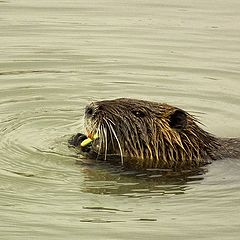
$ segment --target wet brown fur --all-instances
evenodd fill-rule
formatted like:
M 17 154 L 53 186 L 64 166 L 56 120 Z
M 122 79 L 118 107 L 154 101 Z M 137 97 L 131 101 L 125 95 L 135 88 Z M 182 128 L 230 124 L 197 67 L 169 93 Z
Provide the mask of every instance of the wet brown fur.
M 99 136 L 99 140 L 94 140 L 91 149 L 91 154 L 96 157 L 108 160 L 117 157 L 121 159 L 123 165 L 129 168 L 141 169 L 154 168 L 169 168 L 173 169 L 184 168 L 192 168 L 204 165 L 210 161 L 221 157 L 221 153 L 219 152 L 224 144 L 215 137 L 201 128 L 196 118 L 183 110 L 170 105 L 153 102 L 134 99 L 120 98 L 122 99 L 108 100 L 95 102 L 86 107 L 85 122 L 87 132 L 92 134 L 97 132 Z M 237 144 L 239 147 L 240 140 Z

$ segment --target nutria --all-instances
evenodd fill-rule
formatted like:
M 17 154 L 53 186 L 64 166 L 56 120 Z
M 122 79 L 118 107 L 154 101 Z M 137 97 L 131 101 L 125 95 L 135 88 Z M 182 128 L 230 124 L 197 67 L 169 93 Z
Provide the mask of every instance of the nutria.
M 196 118 L 185 111 L 179 108 L 165 104 L 141 100 L 124 98 L 94 102 L 87 106 L 85 110 L 85 124 L 87 135 L 79 133 L 71 138 L 69 142 L 72 145 L 80 148 L 81 152 L 91 158 L 103 159 L 109 161 L 120 161 L 122 165 L 128 169 L 144 169 L 153 168 L 164 169 L 162 168 L 178 169 L 195 168 L 209 163 L 213 160 L 224 158 L 240 158 L 240 139 L 235 138 L 229 139 L 218 138 L 209 133 L 201 128 L 199 122 Z M 88 142 L 80 146 L 84 140 Z

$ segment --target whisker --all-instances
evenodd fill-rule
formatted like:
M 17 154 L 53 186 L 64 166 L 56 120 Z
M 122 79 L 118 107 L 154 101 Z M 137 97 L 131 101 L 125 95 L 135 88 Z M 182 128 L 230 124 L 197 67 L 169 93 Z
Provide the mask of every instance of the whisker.
M 103 119 L 108 120 L 114 125 L 116 124 L 110 119 L 106 117 Z
M 110 125 L 107 120 L 108 119 L 103 118 L 103 119 L 106 123 L 108 128 L 111 139 L 112 146 L 114 149 L 114 145 L 113 136 L 112 130 L 109 125 Z M 112 122 L 112 121 L 111 120 L 111 122 Z
M 105 142 L 105 148 L 104 159 L 106 162 L 107 154 L 108 140 L 107 137 L 107 131 L 105 127 L 103 127 L 103 130 Z
M 121 163 L 123 166 L 123 154 L 119 139 L 118 138 L 115 131 L 110 123 L 109 126 L 111 128 L 112 132 L 113 133 L 116 140 L 118 144 L 119 149 L 121 158 Z
M 99 138 L 101 141 L 99 141 L 99 146 L 97 155 L 96 159 L 97 161 L 100 155 L 101 145 L 102 147 L 102 138 L 101 137 Z M 101 126 L 98 126 L 97 131 L 96 132 L 98 136 L 102 136 L 101 130 Z

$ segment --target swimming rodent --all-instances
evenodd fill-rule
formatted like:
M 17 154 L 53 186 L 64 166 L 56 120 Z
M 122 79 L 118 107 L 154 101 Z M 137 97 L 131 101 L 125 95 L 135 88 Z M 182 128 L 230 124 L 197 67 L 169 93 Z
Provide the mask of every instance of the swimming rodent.
M 94 102 L 88 105 L 85 110 L 85 125 L 87 134 L 78 133 L 69 140 L 70 145 L 77 147 L 83 154 L 90 158 L 95 158 L 113 162 L 119 162 L 127 169 L 186 169 L 199 167 L 218 159 L 225 158 L 235 158 L 240 159 L 240 139 L 236 138 L 218 138 L 199 127 L 200 123 L 194 116 L 179 108 L 166 104 L 148 101 L 126 98 L 120 98 L 113 100 L 107 100 Z

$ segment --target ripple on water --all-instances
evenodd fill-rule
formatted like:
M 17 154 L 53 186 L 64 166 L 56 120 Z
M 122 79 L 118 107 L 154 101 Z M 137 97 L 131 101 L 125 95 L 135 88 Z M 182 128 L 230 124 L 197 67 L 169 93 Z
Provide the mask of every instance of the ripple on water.
M 73 172 L 72 165 L 68 160 L 73 160 L 67 148 L 67 138 L 70 138 L 65 133 L 71 133 L 71 129 L 81 125 L 81 119 L 80 121 L 74 109 L 62 109 L 48 108 L 38 109 L 38 103 L 32 101 L 28 102 L 26 97 L 26 100 L 19 104 L 25 106 L 25 110 L 18 113 L 8 115 L 1 119 L 1 133 L 2 133 L 0 142 L 1 148 L 1 154 L 0 163 L 2 171 L 0 175 L 2 180 L 1 185 L 11 189 L 13 186 L 20 189 L 23 185 L 27 190 L 29 188 L 33 190 L 46 186 L 46 182 L 56 187 L 61 185 L 67 181 L 66 166 L 70 167 L 69 172 Z M 50 102 L 43 101 L 42 103 L 51 105 Z M 16 106 L 20 103 L 15 102 Z M 9 105 L 14 103 L 5 103 Z M 8 181 L 12 183 L 9 186 Z M 35 111 L 33 110 L 35 105 Z M 6 185 L 3 184 L 5 181 Z
M 200 239 L 239 238 L 239 164 L 235 161 L 220 161 L 207 167 L 208 172 L 174 174 L 170 172 L 152 171 L 148 173 L 124 172 L 111 166 L 80 158 L 76 153 L 67 147 L 67 140 L 71 134 L 78 132 L 82 126 L 83 108 L 89 101 L 120 97 L 132 97 L 169 103 L 183 108 L 200 116 L 200 120 L 215 134 L 226 136 L 239 136 L 239 24 L 238 1 L 220 1 L 212 7 L 209 1 L 170 1 L 166 4 L 159 1 L 94 1 L 48 1 L 20 0 L 22 1 L 1 1 L 0 76 L 1 85 L 0 94 L 0 184 L 1 236 L 6 239 L 20 239 L 26 237 L 50 239 L 79 239 L 79 235 L 84 239 L 114 239 L 138 239 L 153 238 L 190 239 L 194 236 Z M 101 224 L 101 228 L 96 228 L 96 224 Z M 79 164 L 75 164 L 77 158 Z

